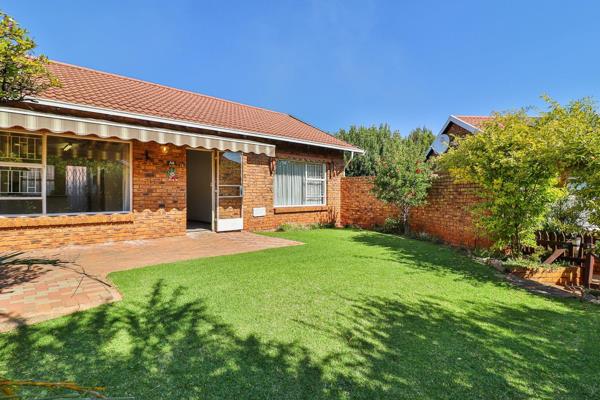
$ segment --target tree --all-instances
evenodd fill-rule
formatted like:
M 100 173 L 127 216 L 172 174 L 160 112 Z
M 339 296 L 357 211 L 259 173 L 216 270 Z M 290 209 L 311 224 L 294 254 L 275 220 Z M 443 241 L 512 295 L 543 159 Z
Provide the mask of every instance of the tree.
M 374 180 L 374 187 L 373 191 L 377 198 L 387 203 L 395 204 L 399 211 L 399 215 L 404 227 L 404 233 L 409 233 L 409 216 L 410 208 L 422 205 L 426 202 L 427 193 L 433 177 L 431 165 L 424 160 L 422 144 L 406 139 L 401 141 L 386 154 L 377 165 L 377 173 Z
M 385 158 L 387 153 L 393 148 L 397 146 L 404 140 L 398 131 L 392 131 L 388 124 L 382 124 L 377 127 L 374 125 L 369 127 L 359 126 L 351 126 L 349 130 L 340 129 L 336 136 L 341 139 L 358 147 L 365 150 L 365 154 L 355 158 L 349 162 L 346 172 L 346 176 L 375 176 L 378 163 Z M 435 137 L 431 131 L 423 126 L 412 130 L 406 139 L 414 143 L 425 154 Z
M 336 136 L 341 139 L 358 147 L 365 150 L 365 154 L 355 158 L 349 162 L 346 171 L 346 176 L 372 176 L 376 174 L 376 166 L 385 154 L 402 139 L 398 131 L 391 131 L 388 124 L 382 124 L 378 127 L 374 125 L 369 127 L 359 126 L 351 126 L 349 130 L 340 129 Z
M 475 192 L 483 200 L 473 210 L 477 222 L 496 242 L 496 246 L 501 249 L 509 248 L 513 254 L 520 254 L 524 245 L 534 245 L 534 232 L 541 227 L 554 202 L 575 195 L 577 199 L 585 201 L 585 208 L 592 217 L 599 214 L 600 185 L 599 172 L 600 162 L 599 119 L 590 100 L 574 101 L 564 108 L 546 97 L 550 106 L 548 111 L 535 118 L 528 116 L 525 110 L 495 115 L 494 119 L 484 124 L 480 133 L 456 139 L 456 143 L 440 160 L 440 164 L 447 169 L 457 182 L 476 184 Z
M 434 140 L 435 136 L 430 129 L 424 127 L 419 127 L 412 130 L 409 134 L 407 138 L 410 142 L 411 141 L 416 144 L 421 150 L 424 155 L 430 147 Z
M 568 211 L 583 217 L 582 225 L 600 227 L 600 116 L 596 110 L 594 102 L 589 98 L 573 101 L 564 106 L 545 96 L 551 110 L 541 116 L 539 123 L 546 130 L 548 135 L 554 138 L 554 144 L 553 148 L 556 160 L 560 165 L 563 182 L 572 200 Z
M 33 51 L 37 45 L 29 36 L 27 31 L 19 26 L 16 21 L 4 13 L 0 13 L 0 102 L 22 101 L 28 96 L 37 94 L 50 87 L 59 85 L 58 80 L 46 68 L 48 61 L 46 57 L 42 55 L 35 57 Z

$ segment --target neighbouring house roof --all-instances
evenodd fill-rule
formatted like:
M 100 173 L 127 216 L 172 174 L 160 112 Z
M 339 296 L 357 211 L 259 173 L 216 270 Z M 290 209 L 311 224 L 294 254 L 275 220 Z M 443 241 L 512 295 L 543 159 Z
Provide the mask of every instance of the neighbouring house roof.
M 449 117 L 439 132 L 433 144 L 427 152 L 426 157 L 428 158 L 433 155 L 437 155 L 441 154 L 438 149 L 435 148 L 437 142 L 447 142 L 449 145 L 450 139 L 442 135 L 447 135 L 454 124 L 470 133 L 475 133 L 481 129 L 484 122 L 492 119 L 494 117 L 488 116 L 477 116 L 455 115 L 450 115 Z M 448 146 L 440 146 L 443 149 Z
M 57 76 L 61 83 L 61 87 L 50 88 L 34 98 L 42 104 L 79 110 L 97 112 L 155 121 L 203 128 L 243 135 L 312 145 L 356 152 L 363 151 L 288 114 L 269 110 L 179 89 L 60 62 L 52 61 L 49 65 L 50 71 Z
M 455 118 L 455 119 L 473 127 L 477 130 L 481 129 L 483 123 L 492 119 L 494 117 L 488 116 L 465 116 L 460 115 L 456 116 L 450 116 Z

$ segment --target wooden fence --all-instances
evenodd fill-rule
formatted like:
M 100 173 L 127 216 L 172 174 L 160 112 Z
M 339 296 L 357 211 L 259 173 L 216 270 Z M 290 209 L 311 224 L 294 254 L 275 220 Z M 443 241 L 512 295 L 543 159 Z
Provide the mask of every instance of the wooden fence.
M 594 277 L 600 275 L 600 270 L 597 268 L 597 274 L 594 273 L 594 264 L 598 255 L 594 255 L 594 248 L 596 243 L 600 241 L 600 237 L 598 233 L 585 233 L 577 235 L 568 235 L 558 232 L 540 231 L 536 233 L 536 245 L 553 252 L 544 262 L 544 264 L 550 264 L 557 260 L 563 263 L 579 267 L 583 269 L 582 274 L 584 286 L 589 287 L 593 284 L 599 284 Z M 531 253 L 535 250 L 531 248 L 527 252 Z

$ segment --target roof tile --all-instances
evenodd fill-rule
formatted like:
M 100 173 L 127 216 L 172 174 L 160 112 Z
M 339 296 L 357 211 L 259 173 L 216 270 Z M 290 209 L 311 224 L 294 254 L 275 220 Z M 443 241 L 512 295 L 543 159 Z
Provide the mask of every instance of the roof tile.
M 144 115 L 251 132 L 271 135 L 287 139 L 313 142 L 317 144 L 338 146 L 350 149 L 357 148 L 287 114 L 225 100 L 188 91 L 68 64 L 52 61 L 49 65 L 50 71 L 57 76 L 61 83 L 61 87 L 45 90 L 38 98 L 58 101 Z

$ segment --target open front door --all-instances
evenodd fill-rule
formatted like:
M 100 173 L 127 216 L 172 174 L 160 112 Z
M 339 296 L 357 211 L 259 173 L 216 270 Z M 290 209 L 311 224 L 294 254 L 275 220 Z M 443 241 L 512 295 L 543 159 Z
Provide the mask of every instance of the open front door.
M 238 152 L 218 152 L 216 164 L 217 186 L 216 195 L 217 199 L 216 216 L 217 221 L 216 228 L 218 232 L 239 230 L 243 230 L 243 172 L 242 153 Z

